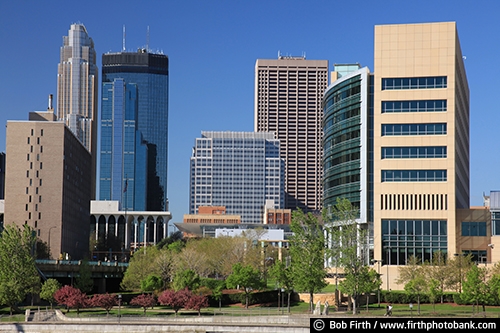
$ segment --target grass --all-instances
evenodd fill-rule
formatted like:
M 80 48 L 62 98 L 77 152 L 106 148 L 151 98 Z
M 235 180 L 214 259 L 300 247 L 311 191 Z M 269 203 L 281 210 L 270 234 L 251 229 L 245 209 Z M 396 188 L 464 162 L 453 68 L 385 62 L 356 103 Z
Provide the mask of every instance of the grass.
M 453 303 L 449 303 L 441 304 L 439 303 L 434 306 L 430 304 L 420 304 L 420 315 L 418 312 L 418 305 L 414 304 L 411 310 L 408 304 L 393 304 L 393 317 L 441 317 L 445 318 L 456 317 L 483 317 L 482 306 L 479 307 L 479 315 L 476 308 L 473 315 L 472 305 L 457 305 Z M 288 314 L 286 308 L 279 311 L 276 307 L 269 307 L 253 306 L 246 310 L 240 303 L 235 305 L 224 306 L 220 309 L 216 307 L 203 308 L 200 315 L 205 316 L 223 315 L 232 316 L 245 316 L 254 315 L 258 316 L 267 315 Z M 375 304 L 369 304 L 368 311 L 366 305 L 362 304 L 358 314 L 354 315 L 350 312 L 343 311 L 337 312 L 334 307 L 330 307 L 330 315 L 340 314 L 343 316 L 374 316 L 376 317 L 385 315 L 385 303 L 381 303 L 380 308 L 376 302 Z M 82 309 L 78 315 L 76 309 L 72 309 L 67 314 L 65 309 L 61 310 L 69 317 L 106 317 L 106 311 L 99 308 L 89 308 L 87 309 Z M 168 307 L 157 306 L 146 310 L 146 317 L 174 317 L 175 315 L 173 310 Z M 0 322 L 24 322 L 24 312 L 9 315 L 9 308 L 0 308 Z M 290 315 L 309 314 L 309 303 L 305 302 L 299 302 L 292 305 L 290 311 Z M 143 308 L 126 306 L 122 306 L 119 313 L 123 316 L 144 316 Z M 485 316 L 491 318 L 496 318 L 500 317 L 500 307 L 487 306 Z M 198 316 L 196 311 L 180 310 L 177 316 Z M 117 318 L 118 313 L 118 307 L 114 307 L 111 311 L 109 316 Z M 37 306 L 33 307 L 26 307 L 20 310 L 30 308 L 38 310 Z M 44 312 L 45 307 L 39 309 Z

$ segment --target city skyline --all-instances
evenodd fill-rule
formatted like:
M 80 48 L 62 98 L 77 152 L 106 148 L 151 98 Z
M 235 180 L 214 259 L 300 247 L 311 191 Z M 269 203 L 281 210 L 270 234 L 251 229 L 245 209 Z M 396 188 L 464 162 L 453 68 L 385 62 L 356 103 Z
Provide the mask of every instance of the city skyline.
M 60 15 L 58 9 L 61 5 L 57 1 L 48 5 L 36 3 L 25 6 L 21 3 L 4 3 L 0 5 L 0 42 L 12 49 L 0 56 L 4 77 L 0 84 L 0 98 L 3 102 L 0 122 L 5 125 L 7 120 L 22 120 L 27 118 L 28 112 L 47 109 L 47 94 L 56 94 L 58 51 L 61 45 L 61 36 L 66 34 L 69 26 L 75 22 L 83 23 L 94 40 L 98 61 L 103 53 L 121 51 L 124 43 L 130 52 L 147 44 L 154 50 L 160 50 L 170 58 L 169 107 L 169 182 L 168 197 L 174 222 L 178 222 L 189 210 L 189 160 L 194 139 L 203 131 L 249 131 L 253 129 L 254 64 L 257 59 L 276 59 L 278 53 L 301 56 L 304 52 L 309 60 L 327 59 L 331 70 L 334 63 L 358 63 L 373 69 L 373 38 L 375 25 L 453 21 L 457 23 L 471 95 L 471 158 L 470 205 L 482 205 L 482 194 L 500 188 L 500 182 L 492 166 L 498 163 L 497 153 L 484 153 L 499 140 L 496 126 L 500 121 L 494 98 L 496 86 L 492 81 L 496 71 L 495 60 L 497 46 L 484 39 L 500 30 L 494 16 L 500 4 L 482 0 L 478 4 L 462 1 L 425 1 L 413 4 L 396 1 L 364 2 L 354 10 L 338 15 L 338 7 L 326 1 L 298 2 L 257 2 L 249 4 L 191 1 L 179 3 L 168 2 L 152 4 L 141 11 L 130 10 L 126 3 L 118 9 L 112 4 L 99 4 L 99 10 L 83 10 L 69 4 L 65 15 Z M 0 151 L 5 151 L 5 126 L 0 126 Z M 488 66 L 488 76 L 484 75 L 484 66 Z M 36 52 L 36 62 L 29 59 Z M 123 37 L 124 24 L 126 28 L 125 43 Z

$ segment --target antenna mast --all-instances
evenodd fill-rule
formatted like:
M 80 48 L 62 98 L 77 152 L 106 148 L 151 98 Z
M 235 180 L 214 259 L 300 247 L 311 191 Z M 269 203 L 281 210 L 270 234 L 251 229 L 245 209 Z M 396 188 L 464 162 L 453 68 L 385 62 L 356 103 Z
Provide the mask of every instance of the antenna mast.
M 146 43 L 146 49 L 148 53 L 149 51 L 149 26 L 147 26 L 147 30 Z
M 123 30 L 122 45 L 122 50 L 124 53 L 126 49 L 125 44 L 125 25 L 123 25 Z

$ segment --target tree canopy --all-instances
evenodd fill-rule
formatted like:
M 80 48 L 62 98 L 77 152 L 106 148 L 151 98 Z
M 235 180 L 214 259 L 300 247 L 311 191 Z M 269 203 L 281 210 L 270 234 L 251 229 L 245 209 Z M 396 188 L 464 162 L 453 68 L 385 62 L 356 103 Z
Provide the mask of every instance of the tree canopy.
M 311 213 L 306 214 L 299 209 L 292 212 L 291 230 L 293 234 L 290 238 L 290 247 L 291 265 L 293 274 L 294 288 L 298 291 L 310 293 L 310 311 L 313 312 L 313 294 L 323 289 L 327 284 L 325 280 L 326 274 L 324 264 L 325 248 L 323 229 L 318 220 L 318 218 Z
M 23 225 L 22 228 L 12 224 L 13 225 L 6 225 L 4 230 L 0 235 L 0 303 L 10 307 L 10 313 L 12 314 L 14 307 L 24 299 L 28 293 L 40 285 L 40 279 L 35 264 L 35 256 L 34 246 L 36 239 L 34 231 L 27 225 Z

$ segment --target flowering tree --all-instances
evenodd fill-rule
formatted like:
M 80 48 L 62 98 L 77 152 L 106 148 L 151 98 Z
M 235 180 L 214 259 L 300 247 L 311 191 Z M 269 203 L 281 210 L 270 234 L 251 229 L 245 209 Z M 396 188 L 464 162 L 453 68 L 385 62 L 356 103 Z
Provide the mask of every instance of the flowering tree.
M 156 305 L 156 301 L 154 296 L 151 294 L 142 294 L 132 298 L 129 304 L 143 307 L 144 311 L 144 315 L 146 315 L 146 311 L 148 307 L 152 307 Z
M 198 315 L 201 316 L 201 308 L 205 308 L 209 306 L 208 299 L 206 296 L 201 295 L 197 295 L 193 293 L 192 293 L 185 306 L 186 309 L 192 309 L 198 311 Z
M 185 307 L 188 301 L 192 294 L 187 288 L 180 291 L 168 290 L 165 291 L 157 298 L 161 305 L 166 305 L 172 307 L 175 312 L 176 317 L 177 316 L 178 310 Z
M 86 294 L 82 292 L 78 289 L 68 285 L 65 285 L 54 294 L 54 298 L 56 302 L 60 305 L 66 305 L 69 313 L 70 308 L 76 308 L 78 314 L 80 308 L 85 308 L 89 304 L 89 300 Z
M 90 304 L 95 307 L 101 307 L 105 309 L 107 313 L 108 316 L 110 311 L 115 305 L 117 305 L 118 300 L 116 295 L 111 295 L 107 293 L 105 294 L 95 294 L 90 300 Z

